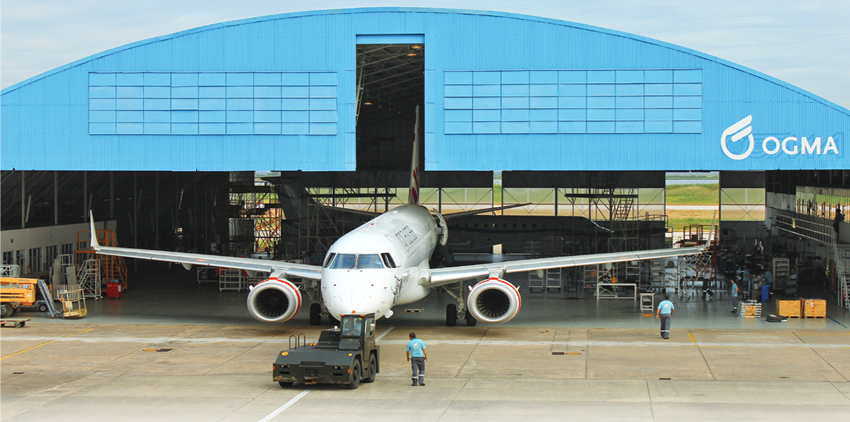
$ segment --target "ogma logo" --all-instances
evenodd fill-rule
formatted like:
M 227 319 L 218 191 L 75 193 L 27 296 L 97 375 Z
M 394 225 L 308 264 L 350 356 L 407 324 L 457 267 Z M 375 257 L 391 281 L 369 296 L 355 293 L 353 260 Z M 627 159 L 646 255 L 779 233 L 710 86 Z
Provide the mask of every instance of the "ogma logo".
M 830 136 L 822 146 L 822 137 L 816 137 L 812 142 L 805 137 L 787 137 L 781 140 L 774 136 L 768 136 L 761 142 L 762 150 L 770 156 L 782 152 L 787 155 L 825 155 L 829 153 L 839 154 L 834 138 Z M 734 160 L 742 160 L 750 156 L 755 146 L 755 140 L 752 134 L 752 114 L 725 129 L 721 137 L 721 147 L 725 155 Z M 730 152 L 728 145 L 729 140 L 734 143 L 746 138 L 749 143 L 744 152 L 737 154 Z

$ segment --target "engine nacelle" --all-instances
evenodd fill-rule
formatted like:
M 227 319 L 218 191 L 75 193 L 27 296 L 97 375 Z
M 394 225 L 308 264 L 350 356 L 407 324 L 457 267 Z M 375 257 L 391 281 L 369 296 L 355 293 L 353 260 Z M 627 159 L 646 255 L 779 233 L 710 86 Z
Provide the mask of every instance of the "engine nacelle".
M 284 322 L 289 320 L 295 316 L 301 307 L 302 301 L 301 294 L 296 286 L 287 280 L 272 277 L 256 285 L 250 292 L 247 298 L 248 309 L 253 318 L 259 321 L 271 323 Z
M 502 323 L 512 320 L 517 314 L 521 306 L 521 297 L 516 287 L 507 281 L 497 278 L 491 278 L 480 282 L 471 288 L 467 300 L 467 307 L 470 313 L 479 321 L 490 323 Z

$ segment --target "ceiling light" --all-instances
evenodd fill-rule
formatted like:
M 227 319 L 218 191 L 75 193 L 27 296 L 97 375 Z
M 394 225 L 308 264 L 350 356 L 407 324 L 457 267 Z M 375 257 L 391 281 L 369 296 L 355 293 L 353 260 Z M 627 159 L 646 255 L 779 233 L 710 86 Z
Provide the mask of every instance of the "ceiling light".
M 407 53 L 408 58 L 409 57 L 413 57 L 417 56 L 417 53 L 415 52 L 411 52 Z
M 411 45 L 410 49 L 417 49 L 415 50 L 422 49 L 422 46 L 420 45 Z
M 372 105 L 373 103 L 369 101 L 367 101 L 362 104 L 366 105 Z

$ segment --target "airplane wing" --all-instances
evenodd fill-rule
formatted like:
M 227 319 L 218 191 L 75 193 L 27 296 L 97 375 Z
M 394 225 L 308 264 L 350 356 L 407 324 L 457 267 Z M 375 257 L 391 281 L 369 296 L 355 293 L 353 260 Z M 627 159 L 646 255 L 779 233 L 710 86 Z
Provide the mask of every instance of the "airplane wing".
M 320 280 L 322 268 L 319 266 L 249 258 L 162 251 L 117 247 L 102 246 L 98 244 L 93 216 L 89 219 L 91 223 L 91 235 L 90 246 L 97 254 L 180 263 L 187 265 L 196 265 L 231 268 L 256 271 L 275 272 L 281 272 L 287 276 L 307 279 Z
M 472 279 L 481 280 L 491 277 L 502 278 L 505 273 L 523 272 L 548 269 L 631 261 L 656 259 L 699 254 L 703 252 L 704 247 L 691 247 L 687 248 L 678 248 L 623 252 L 570 256 L 541 258 L 479 264 L 431 269 L 430 282 L 431 287 L 439 286 Z

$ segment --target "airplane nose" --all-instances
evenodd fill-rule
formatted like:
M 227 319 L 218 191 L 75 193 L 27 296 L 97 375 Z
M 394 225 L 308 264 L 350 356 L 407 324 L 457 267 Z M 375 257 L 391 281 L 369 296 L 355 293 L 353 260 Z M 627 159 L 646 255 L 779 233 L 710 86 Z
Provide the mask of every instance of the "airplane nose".
M 339 315 L 345 313 L 375 313 L 381 317 L 393 304 L 393 292 L 382 283 L 379 274 L 373 274 L 376 270 L 369 270 L 363 271 L 353 270 L 351 271 L 342 271 L 338 274 L 325 274 L 323 283 L 328 281 L 328 290 L 322 289 L 325 296 L 325 304 L 332 315 Z

